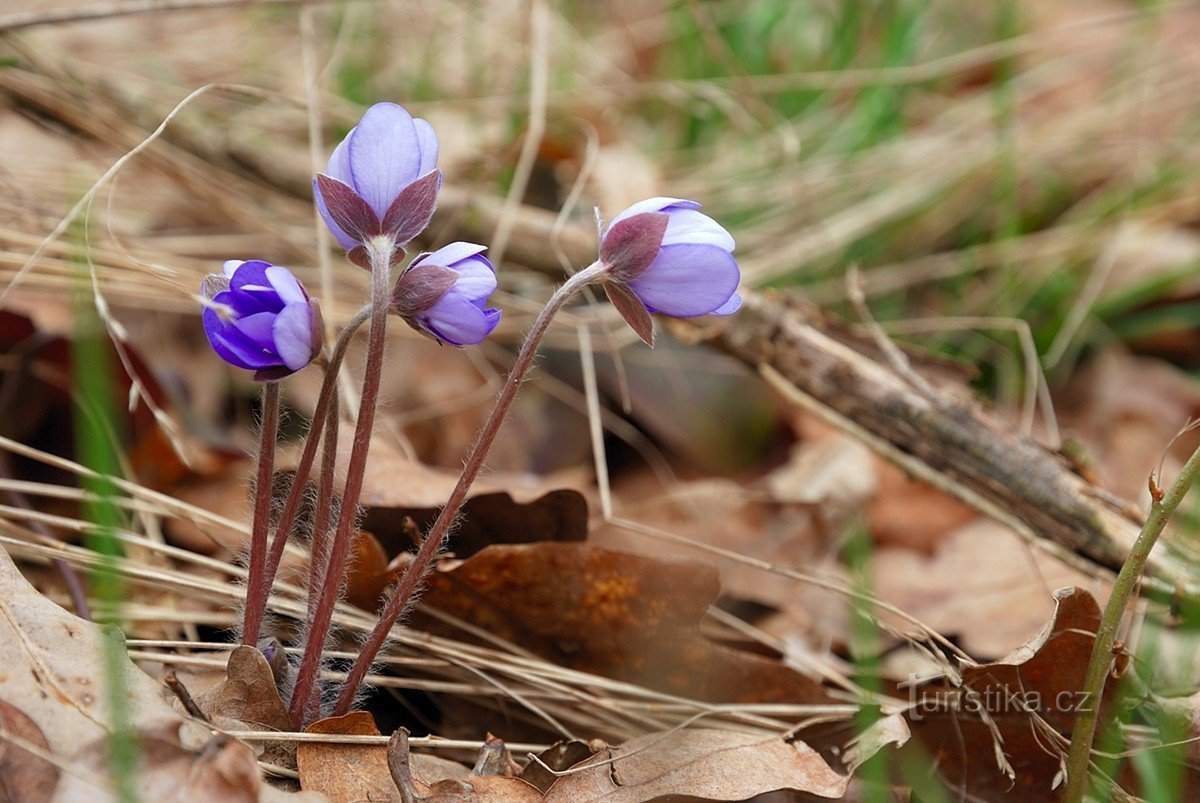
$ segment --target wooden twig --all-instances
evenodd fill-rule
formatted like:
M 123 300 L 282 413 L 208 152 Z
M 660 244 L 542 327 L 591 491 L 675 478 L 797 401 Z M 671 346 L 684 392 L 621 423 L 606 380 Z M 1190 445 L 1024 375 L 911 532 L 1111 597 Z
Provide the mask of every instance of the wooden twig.
M 1020 434 L 980 404 L 939 391 L 923 393 L 844 334 L 844 326 L 825 317 L 816 306 L 786 294 L 746 292 L 743 310 L 731 318 L 676 322 L 671 328 L 686 339 L 706 341 L 760 370 L 767 366 L 787 383 L 887 447 L 884 457 L 899 455 L 928 468 L 927 476 L 941 477 L 940 487 L 989 516 L 1003 510 L 1005 517 L 1035 537 L 1053 542 L 1060 557 L 1064 549 L 1114 573 L 1122 566 L 1142 524 L 1129 517 L 1125 506 L 1117 505 L 1072 471 L 1064 458 Z M 1200 570 L 1166 552 L 1150 557 L 1145 582 L 1158 591 L 1179 597 L 1200 598 Z

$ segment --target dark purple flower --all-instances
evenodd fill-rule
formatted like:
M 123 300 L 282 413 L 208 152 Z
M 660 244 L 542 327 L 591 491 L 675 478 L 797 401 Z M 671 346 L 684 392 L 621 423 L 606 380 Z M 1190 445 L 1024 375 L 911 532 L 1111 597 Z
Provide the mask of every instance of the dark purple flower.
M 391 103 L 378 103 L 369 108 L 359 123 L 334 150 L 325 173 L 314 179 L 314 193 L 319 212 L 339 243 L 349 252 L 383 234 L 402 247 L 427 226 L 432 215 L 441 181 L 440 172 L 436 170 L 438 140 L 430 124 L 425 120 L 413 117 L 401 106 Z
M 433 252 L 419 255 L 399 279 L 392 297 L 393 309 L 415 328 L 443 342 L 460 347 L 479 343 L 496 328 L 501 317 L 500 310 L 486 307 L 486 301 L 497 285 L 494 267 L 482 254 L 487 247 L 463 242 L 455 242 Z
M 203 310 L 202 321 L 206 336 L 217 354 L 231 365 L 256 372 L 255 378 L 261 381 L 278 380 L 305 367 L 320 351 L 325 334 L 319 308 L 288 269 L 259 260 L 241 261 L 233 260 L 225 263 L 223 274 L 208 275 L 202 287 L 202 293 L 209 302 Z
M 612 279 L 639 299 L 648 311 L 675 317 L 731 314 L 741 307 L 741 298 L 736 292 L 741 273 L 732 255 L 735 245 L 733 238 L 723 227 L 699 211 L 701 204 L 688 200 L 658 197 L 635 203 L 615 217 L 604 234 L 601 246 L 601 260 L 610 267 Z

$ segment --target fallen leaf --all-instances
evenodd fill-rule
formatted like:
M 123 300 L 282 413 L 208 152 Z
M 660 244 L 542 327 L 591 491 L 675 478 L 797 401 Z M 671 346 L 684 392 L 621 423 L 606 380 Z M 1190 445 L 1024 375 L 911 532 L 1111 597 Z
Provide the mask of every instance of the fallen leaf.
M 761 736 L 720 730 L 690 729 L 674 732 L 650 734 L 600 752 L 573 768 L 571 774 L 558 778 L 545 795 L 546 803 L 584 803 L 598 799 L 611 803 L 637 803 L 666 795 L 683 795 L 713 800 L 741 800 L 774 791 L 791 790 L 823 798 L 841 798 L 849 780 L 831 769 L 820 755 L 802 742 L 790 742 L 776 736 Z
M 450 549 L 456 556 L 467 557 L 494 543 L 525 543 L 533 541 L 583 541 L 588 534 L 588 511 L 586 499 L 577 491 L 570 489 L 557 489 L 544 494 L 523 505 L 506 492 L 482 493 L 469 498 L 455 527 Z M 441 507 L 386 507 L 374 506 L 365 511 L 362 527 L 375 534 L 386 553 L 390 556 L 418 547 L 407 534 L 403 519 L 411 518 L 420 533 L 428 532 Z
M 1074 584 L 1100 594 L 1102 585 L 1026 543 L 1008 527 L 990 520 L 979 519 L 940 539 L 931 557 L 911 549 L 890 547 L 877 550 L 871 559 L 874 594 L 956 641 L 976 658 L 999 658 L 1020 644 L 1055 612 L 1052 590 Z M 904 630 L 905 623 L 880 614 Z
M 0 801 L 25 801 L 29 803 L 42 803 L 51 799 L 58 783 L 60 771 L 58 767 L 39 755 L 26 749 L 30 747 L 41 753 L 49 753 L 49 746 L 38 725 L 18 708 L 0 699 Z
M 537 755 L 537 761 L 531 760 L 520 773 L 520 778 L 545 793 L 555 783 L 556 777 L 552 772 L 558 772 L 576 765 L 588 758 L 595 752 L 588 743 L 579 740 L 559 741 Z
M 297 765 L 302 789 L 323 794 L 336 803 L 354 800 L 391 801 L 401 799 L 393 780 L 387 764 L 387 747 L 383 744 L 345 744 L 310 742 L 299 742 L 297 748 Z M 369 713 L 358 711 L 342 716 L 326 718 L 315 722 L 305 730 L 309 733 L 351 735 L 380 735 Z
M 0 700 L 21 700 L 21 714 L 42 734 L 46 751 L 73 772 L 62 773 L 54 800 L 86 800 L 97 802 L 114 798 L 110 785 L 109 736 L 111 728 L 106 700 L 106 652 L 121 633 L 79 619 L 40 595 L 21 575 L 5 550 L 0 549 Z M 225 736 L 209 739 L 199 751 L 184 746 L 181 729 L 195 723 L 177 713 L 165 700 L 157 683 L 123 656 L 120 666 L 121 694 L 127 702 L 130 728 L 142 749 L 133 786 L 139 798 L 150 800 L 259 800 L 263 788 L 252 749 Z
M 945 677 L 908 686 L 911 704 L 906 715 L 911 730 L 951 788 L 968 790 L 975 800 L 1055 801 L 1062 790 L 1053 788 L 1062 766 L 1060 752 L 1068 739 L 1083 698 L 1080 690 L 1100 619 L 1098 604 L 1090 594 L 1078 588 L 1063 588 L 1053 594 L 1057 605 L 1054 617 L 1035 637 L 999 661 L 964 668 L 958 686 Z M 1044 730 L 1043 726 L 1058 732 L 1059 738 Z
M 210 721 L 227 731 L 246 730 L 256 731 L 267 730 L 290 732 L 293 726 L 288 710 L 280 698 L 271 666 L 259 650 L 246 645 L 239 645 L 229 654 L 225 680 L 193 698 Z M 262 761 L 291 768 L 295 766 L 295 747 L 292 742 L 261 742 L 263 750 Z
M 821 685 L 769 658 L 725 648 L 708 640 L 700 633 L 699 622 L 720 591 L 716 571 L 710 564 L 692 560 L 664 560 L 572 542 L 488 546 L 467 560 L 450 564 L 432 574 L 423 602 L 531 650 L 560 665 L 644 685 L 656 690 L 710 701 L 816 703 L 829 700 Z M 419 617 L 424 627 L 438 633 L 446 627 L 430 617 Z

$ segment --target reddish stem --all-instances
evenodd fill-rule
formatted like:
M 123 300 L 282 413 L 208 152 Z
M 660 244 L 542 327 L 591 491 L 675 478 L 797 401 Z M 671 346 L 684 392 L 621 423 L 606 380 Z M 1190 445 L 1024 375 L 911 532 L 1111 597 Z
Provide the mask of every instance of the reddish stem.
M 314 621 L 320 591 L 323 587 L 327 572 L 328 558 L 328 532 L 334 495 L 333 491 L 339 424 L 339 407 L 336 392 L 325 424 L 324 446 L 310 548 L 310 568 L 309 572 L 307 622 Z
M 264 568 L 264 581 L 261 586 L 251 585 L 252 597 L 248 591 L 246 606 L 248 618 L 250 609 L 257 611 L 256 619 L 261 622 L 264 616 L 283 552 L 295 520 L 325 422 L 331 413 L 337 422 L 336 393 L 337 377 L 346 352 L 355 332 L 370 317 L 370 307 L 364 307 L 343 327 L 327 367 L 310 426 L 292 485 L 279 518 Z
M 262 424 L 256 476 L 254 515 L 252 529 L 248 571 L 248 582 L 241 643 L 251 646 L 257 646 L 264 610 L 255 601 L 265 596 L 267 586 L 265 569 L 271 498 L 271 490 L 280 407 L 280 388 L 278 382 L 267 382 L 263 384 L 262 405 Z
M 349 711 L 358 689 L 387 638 L 392 626 L 407 610 L 415 592 L 420 588 L 460 510 L 504 421 L 521 384 L 532 365 L 540 342 L 548 329 L 553 317 L 573 294 L 602 275 L 607 266 L 596 263 L 574 275 L 556 291 L 539 314 L 525 340 L 493 408 L 468 456 L 462 473 L 449 498 L 382 612 L 376 625 L 365 642 L 341 689 L 333 715 L 343 715 Z
M 374 244 L 370 249 L 372 272 L 371 322 L 361 400 L 336 532 L 329 553 L 329 562 L 326 575 L 332 582 L 323 583 L 315 614 L 309 622 L 308 636 L 290 708 L 293 720 L 302 728 L 312 721 L 319 708 L 317 678 L 320 669 L 323 648 L 327 638 L 334 609 L 338 599 L 356 517 L 376 409 L 381 378 L 387 320 L 390 301 L 390 260 L 392 245 L 388 242 L 384 248 Z

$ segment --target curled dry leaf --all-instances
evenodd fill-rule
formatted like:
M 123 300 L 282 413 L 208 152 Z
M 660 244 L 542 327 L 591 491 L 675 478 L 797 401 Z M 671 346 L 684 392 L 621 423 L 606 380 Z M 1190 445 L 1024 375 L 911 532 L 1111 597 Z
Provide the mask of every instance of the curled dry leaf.
M 1000 661 L 964 668 L 960 686 L 942 678 L 909 687 L 912 703 L 907 713 L 909 726 L 950 786 L 968 790 L 978 800 L 1057 801 L 1060 790 L 1054 788 L 1061 766 L 1059 751 L 1064 750 L 1079 707 L 1090 702 L 1082 699 L 1080 690 L 1100 619 L 1098 604 L 1090 594 L 1078 588 L 1064 588 L 1054 593 L 1057 608 L 1053 619 L 1039 634 Z
M 272 668 L 260 650 L 241 644 L 231 652 L 227 663 L 226 678 L 213 688 L 195 696 L 195 701 L 212 723 L 226 730 L 271 730 L 287 732 L 293 730 L 293 724 L 286 707 L 279 696 Z M 287 767 L 295 767 L 295 748 L 291 742 L 265 742 L 262 760 Z
M 21 702 L 19 731 L 30 737 L 39 731 L 43 739 L 25 739 L 29 744 L 38 743 L 63 769 L 52 799 L 102 801 L 115 797 L 109 777 L 108 745 L 111 728 L 106 700 L 105 641 L 120 635 L 75 617 L 39 594 L 21 575 L 7 553 L 0 548 L 0 700 Z M 264 791 L 253 752 L 245 745 L 224 737 L 209 739 L 199 751 L 185 746 L 180 727 L 193 723 L 174 711 L 161 694 L 158 684 L 127 659 L 121 659 L 121 677 L 131 728 L 141 749 L 134 788 L 141 800 L 259 800 Z M 0 756 L 13 756 L 11 744 Z M 49 783 L 48 773 L 38 782 Z
M 489 546 L 468 559 L 432 574 L 422 601 L 516 643 L 560 665 L 644 685 L 663 692 L 711 701 L 813 703 L 829 701 L 821 685 L 771 659 L 718 646 L 701 635 L 699 623 L 720 592 L 717 574 L 712 565 L 694 560 L 664 560 L 572 542 Z M 423 626 L 433 631 L 444 631 L 446 626 L 428 617 L 420 617 Z
M 841 798 L 846 791 L 848 779 L 834 771 L 816 751 L 799 741 L 793 743 L 776 736 L 762 736 L 719 730 L 697 729 L 647 735 L 602 751 L 573 768 L 571 774 L 558 777 L 545 796 L 546 803 L 583 803 L 600 799 L 608 803 L 637 803 L 666 795 L 683 795 L 713 800 L 740 800 L 779 790 L 795 791 L 821 798 Z

